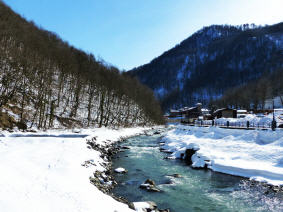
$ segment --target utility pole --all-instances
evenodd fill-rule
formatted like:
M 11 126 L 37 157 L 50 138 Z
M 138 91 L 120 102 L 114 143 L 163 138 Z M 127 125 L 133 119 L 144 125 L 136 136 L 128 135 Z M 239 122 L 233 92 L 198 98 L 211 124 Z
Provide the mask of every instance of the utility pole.
M 272 126 L 271 126 L 273 131 L 275 131 L 277 123 L 276 125 L 276 123 L 274 109 L 274 97 L 273 100 L 273 115 Z

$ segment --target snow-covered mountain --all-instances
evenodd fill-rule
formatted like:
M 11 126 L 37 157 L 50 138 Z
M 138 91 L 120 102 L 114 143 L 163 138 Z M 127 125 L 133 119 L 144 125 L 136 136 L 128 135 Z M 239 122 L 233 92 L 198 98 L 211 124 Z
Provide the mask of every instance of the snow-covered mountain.
M 262 27 L 258 27 L 254 25 L 233 26 L 223 25 L 213 25 L 200 30 L 173 48 L 153 60 L 148 64 L 138 67 L 128 72 L 131 76 L 135 76 L 143 83 L 153 89 L 156 96 L 160 98 L 164 110 L 169 108 L 190 105 L 200 101 L 205 104 L 211 100 L 221 96 L 227 89 L 245 84 L 259 78 L 266 73 L 268 74 L 279 68 L 283 68 L 283 22 L 275 25 Z

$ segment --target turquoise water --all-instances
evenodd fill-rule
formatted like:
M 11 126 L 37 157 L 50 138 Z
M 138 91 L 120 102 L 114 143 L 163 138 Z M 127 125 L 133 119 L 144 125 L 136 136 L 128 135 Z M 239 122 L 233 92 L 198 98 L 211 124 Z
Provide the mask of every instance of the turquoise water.
M 114 194 L 125 197 L 130 201 L 152 201 L 156 202 L 159 208 L 170 208 L 171 211 L 176 212 L 205 211 L 277 211 L 275 212 L 283 211 L 283 198 L 282 194 L 277 194 L 258 184 L 253 185 L 248 180 L 238 177 L 218 173 L 210 171 L 198 170 L 192 169 L 181 161 L 177 160 L 168 160 L 162 159 L 168 154 L 160 152 L 158 143 L 160 136 L 140 136 L 129 139 L 122 144 L 131 148 L 119 153 L 113 161 L 113 168 L 122 167 L 128 170 L 128 174 L 116 174 L 115 177 L 118 185 L 113 191 Z M 139 185 L 149 178 L 154 180 L 158 188 L 163 191 L 159 193 L 153 193 L 140 189 Z M 177 174 L 182 175 L 182 178 L 174 178 L 167 175 Z

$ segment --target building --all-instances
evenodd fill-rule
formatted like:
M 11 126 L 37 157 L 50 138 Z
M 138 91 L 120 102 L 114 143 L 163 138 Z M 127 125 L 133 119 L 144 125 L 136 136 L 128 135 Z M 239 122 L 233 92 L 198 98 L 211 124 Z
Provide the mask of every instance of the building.
M 248 113 L 247 110 L 237 110 L 237 118 L 245 118 Z
M 182 111 L 178 110 L 171 109 L 170 112 L 169 117 L 172 118 L 178 117 L 182 117 Z
M 198 119 L 198 118 L 200 118 L 198 117 L 203 115 L 202 112 L 202 105 L 203 104 L 199 103 L 194 107 L 188 108 L 184 108 L 182 112 L 183 122 L 188 123 L 194 123 L 194 121 Z
M 228 108 L 224 108 L 216 110 L 213 114 L 213 117 L 218 119 L 219 118 L 237 118 L 237 110 Z

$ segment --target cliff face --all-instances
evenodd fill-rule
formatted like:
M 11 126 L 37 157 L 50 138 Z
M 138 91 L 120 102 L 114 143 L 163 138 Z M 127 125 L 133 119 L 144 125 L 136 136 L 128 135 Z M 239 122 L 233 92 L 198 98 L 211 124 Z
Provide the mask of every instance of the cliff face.
M 148 64 L 141 66 L 129 71 L 129 75 L 136 77 L 143 83 L 153 89 L 155 94 L 161 101 L 164 111 L 169 108 L 195 104 L 197 102 L 202 102 L 205 104 L 214 99 L 223 95 L 226 90 L 230 88 L 246 84 L 274 71 L 275 70 L 283 67 L 282 57 L 283 55 L 283 22 L 272 26 L 258 27 L 245 25 L 241 27 L 225 26 L 214 25 L 209 27 L 205 27 L 188 38 L 172 49 L 166 52 L 153 60 Z

